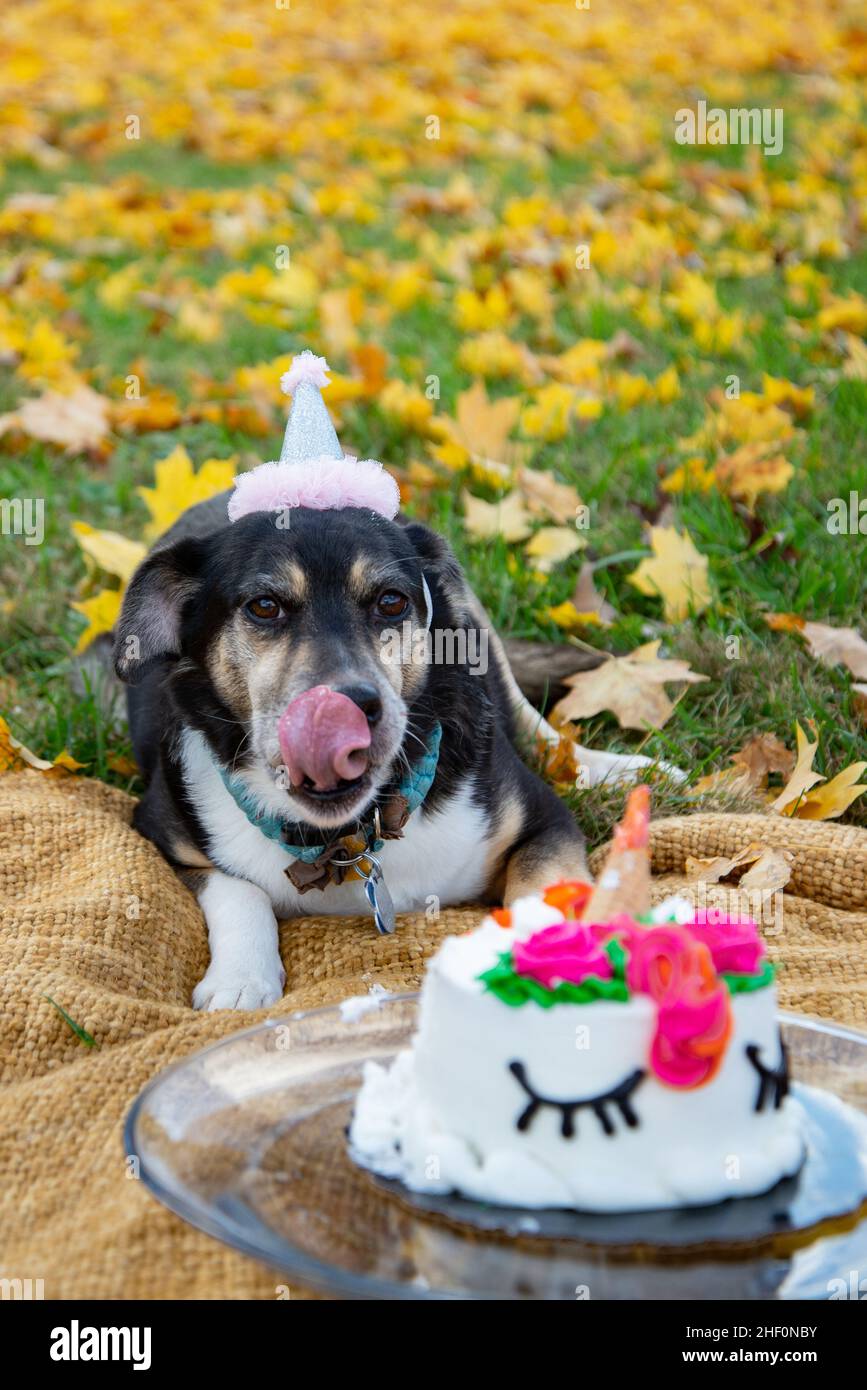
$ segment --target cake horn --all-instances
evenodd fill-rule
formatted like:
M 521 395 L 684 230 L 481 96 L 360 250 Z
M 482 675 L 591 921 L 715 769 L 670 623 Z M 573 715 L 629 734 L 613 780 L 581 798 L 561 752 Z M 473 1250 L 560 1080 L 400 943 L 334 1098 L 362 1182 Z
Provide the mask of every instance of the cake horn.
M 622 821 L 615 829 L 612 847 L 580 920 L 589 923 L 608 923 L 621 913 L 636 917 L 650 912 L 650 859 L 649 844 L 650 792 L 648 786 L 643 784 L 634 788 L 629 796 Z

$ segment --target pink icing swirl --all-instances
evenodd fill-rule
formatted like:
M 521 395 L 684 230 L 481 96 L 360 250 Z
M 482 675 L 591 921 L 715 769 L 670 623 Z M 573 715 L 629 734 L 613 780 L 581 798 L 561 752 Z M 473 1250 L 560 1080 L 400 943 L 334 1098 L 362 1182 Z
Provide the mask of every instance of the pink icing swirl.
M 653 1071 L 662 1082 L 680 1088 L 694 1088 L 711 1080 L 722 1063 L 732 1029 L 730 1000 L 726 984 L 718 979 L 709 948 L 693 934 L 689 926 L 663 925 L 634 933 L 628 944 L 629 958 L 626 974 L 630 989 L 650 995 L 657 1003 L 656 1027 L 649 1058 Z
M 714 966 L 718 973 L 727 972 L 747 974 L 755 974 L 761 971 L 766 955 L 766 949 L 755 923 L 750 920 L 733 920 L 728 917 L 701 909 L 696 911 L 695 920 L 686 927 L 697 940 L 703 942 L 710 951 Z
M 613 974 L 613 967 L 601 944 L 602 939 L 611 936 L 611 927 L 588 926 L 574 921 L 569 921 L 539 930 L 525 941 L 516 943 L 513 949 L 513 964 L 517 973 L 532 977 L 550 989 L 560 982 L 579 984 L 589 976 L 610 980 Z

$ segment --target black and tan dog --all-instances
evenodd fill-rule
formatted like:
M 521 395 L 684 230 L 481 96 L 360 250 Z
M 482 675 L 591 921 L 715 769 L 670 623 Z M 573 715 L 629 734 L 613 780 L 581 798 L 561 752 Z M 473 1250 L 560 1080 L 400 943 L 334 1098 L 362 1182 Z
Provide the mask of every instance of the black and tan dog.
M 275 918 L 301 914 L 358 914 L 369 910 L 364 881 L 339 863 L 375 824 L 382 870 L 397 912 L 475 901 L 511 901 L 559 878 L 586 875 L 582 836 L 565 804 L 522 762 L 513 743 L 521 722 L 540 723 L 519 692 L 501 647 L 447 544 L 424 526 L 393 521 L 357 507 L 325 511 L 296 508 L 285 526 L 276 515 L 258 511 L 229 524 L 224 495 L 191 508 L 157 544 L 129 584 L 116 634 L 115 666 L 129 688 L 129 716 L 135 753 L 147 785 L 134 822 L 184 874 L 203 908 L 209 930 L 212 963 L 193 996 L 197 1008 L 257 1008 L 280 998 L 283 982 Z M 649 760 L 584 752 L 591 780 L 628 774 Z M 445 657 L 429 640 L 442 632 L 452 635 Z

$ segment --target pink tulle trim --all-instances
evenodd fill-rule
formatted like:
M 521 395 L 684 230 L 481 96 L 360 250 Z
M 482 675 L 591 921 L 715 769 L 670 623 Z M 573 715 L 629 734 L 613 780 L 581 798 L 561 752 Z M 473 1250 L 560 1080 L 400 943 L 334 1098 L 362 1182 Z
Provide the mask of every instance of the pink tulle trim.
M 358 461 L 348 455 L 340 460 L 325 456 L 299 463 L 264 463 L 234 479 L 235 488 L 228 505 L 228 517 L 233 522 L 250 513 L 304 507 L 316 510 L 327 510 L 351 507 L 371 510 L 391 520 L 399 511 L 400 497 L 397 482 L 376 460 Z

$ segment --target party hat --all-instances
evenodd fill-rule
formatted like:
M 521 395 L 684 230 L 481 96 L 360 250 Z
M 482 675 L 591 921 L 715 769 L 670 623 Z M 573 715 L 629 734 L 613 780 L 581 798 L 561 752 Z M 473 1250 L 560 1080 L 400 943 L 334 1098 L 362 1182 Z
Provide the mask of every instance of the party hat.
M 229 520 L 233 522 L 248 514 L 261 511 L 282 513 L 300 507 L 321 510 L 355 507 L 369 510 L 392 520 L 400 508 L 400 493 L 395 479 L 375 460 L 359 460 L 344 454 L 320 391 L 329 385 L 328 363 L 307 349 L 293 359 L 292 368 L 281 377 L 281 388 L 293 398 L 279 461 L 264 463 L 234 479 L 234 491 L 228 503 Z
M 292 367 L 281 377 L 281 389 L 292 398 L 292 404 L 286 427 L 279 463 L 300 463 L 318 457 L 344 458 L 344 454 L 320 391 L 329 385 L 328 366 L 324 357 L 317 357 L 308 349 L 293 359 Z

